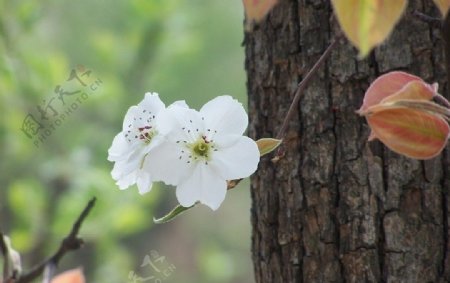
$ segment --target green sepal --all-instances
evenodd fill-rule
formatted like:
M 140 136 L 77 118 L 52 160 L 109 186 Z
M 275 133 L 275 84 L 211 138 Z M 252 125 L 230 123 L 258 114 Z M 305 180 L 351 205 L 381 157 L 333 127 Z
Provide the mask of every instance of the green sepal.
M 263 156 L 273 151 L 277 148 L 279 147 L 282 142 L 282 140 L 273 138 L 262 138 L 256 141 L 258 148 L 260 152 L 260 156 Z
M 189 209 L 195 206 L 195 204 L 189 207 L 184 207 L 180 205 L 178 205 L 167 214 L 166 215 L 162 217 L 157 219 L 155 218 L 153 218 L 154 223 L 157 224 L 161 224 L 169 222 L 173 220 L 174 218 L 183 213 Z

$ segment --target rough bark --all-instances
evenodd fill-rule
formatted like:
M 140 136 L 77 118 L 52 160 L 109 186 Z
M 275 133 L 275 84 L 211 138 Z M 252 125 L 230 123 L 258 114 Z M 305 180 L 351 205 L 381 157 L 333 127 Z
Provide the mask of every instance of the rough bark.
M 403 70 L 418 75 L 429 82 L 439 82 L 442 94 L 446 76 L 442 37 L 439 29 L 411 15 L 411 11 L 418 10 L 428 15 L 438 16 L 438 12 L 431 1 L 410 0 L 408 9 L 388 41 L 374 51 L 367 59 L 358 60 L 356 50 L 346 41 L 339 46 L 311 82 L 300 101 L 298 115 L 291 121 L 284 147 L 287 155 L 275 165 L 266 157 L 261 162 L 259 170 L 252 179 L 252 251 L 256 282 L 450 282 L 448 188 L 450 183 L 448 151 L 440 156 L 425 162 L 409 159 L 394 153 L 378 142 L 367 142 L 369 129 L 364 119 L 354 113 L 361 105 L 365 90 L 376 77 L 391 70 Z M 339 29 L 328 0 L 280 0 L 279 4 L 261 24 L 246 32 L 245 39 L 251 137 L 275 137 L 287 111 L 297 84 L 322 53 Z

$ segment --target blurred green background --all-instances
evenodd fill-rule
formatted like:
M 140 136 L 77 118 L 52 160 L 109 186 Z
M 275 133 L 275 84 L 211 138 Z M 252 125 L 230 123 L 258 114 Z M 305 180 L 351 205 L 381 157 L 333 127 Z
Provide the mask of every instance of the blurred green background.
M 22 255 L 25 270 L 55 250 L 91 197 L 97 196 L 97 204 L 83 226 L 80 234 L 87 242 L 83 249 L 69 254 L 62 260 L 59 271 L 83 265 L 88 282 L 134 282 L 128 278 L 131 273 L 144 277 L 155 276 L 165 282 L 253 282 L 250 252 L 250 201 L 247 181 L 229 193 L 221 208 L 215 212 L 204 206 L 197 207 L 169 224 L 153 225 L 153 216 L 161 216 L 176 204 L 174 189 L 156 185 L 149 194 L 140 197 L 135 186 L 121 192 L 109 175 L 113 165 L 105 159 L 113 138 L 121 129 L 122 121 L 128 108 L 142 100 L 146 91 L 157 91 L 166 104 L 184 98 L 191 107 L 198 108 L 213 97 L 224 94 L 233 95 L 246 105 L 242 23 L 243 11 L 241 0 L 221 1 L 130 0 L 66 1 L 47 0 L 43 1 L 0 0 L 0 230 L 12 238 L 13 245 Z M 41 121 L 46 128 L 28 137 L 22 130 L 24 120 L 29 113 L 37 121 L 41 119 L 39 108 L 49 104 L 54 108 L 46 108 L 49 120 Z M 153 257 L 156 253 L 162 256 L 160 269 L 171 268 L 164 276 L 148 265 L 141 266 L 146 256 Z M 56 124 L 57 113 L 69 113 L 54 129 L 39 139 L 50 124 Z M 65 106 L 54 91 L 57 86 L 67 91 L 81 91 L 64 97 Z M 67 81 L 73 69 L 78 71 L 85 86 L 75 80 Z M 68 110 L 74 102 L 77 109 Z M 80 103 L 81 93 L 86 93 Z

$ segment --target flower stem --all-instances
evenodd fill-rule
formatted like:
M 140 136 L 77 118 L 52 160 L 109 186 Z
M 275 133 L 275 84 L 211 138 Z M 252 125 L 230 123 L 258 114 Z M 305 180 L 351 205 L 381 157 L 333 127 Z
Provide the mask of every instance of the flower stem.
M 302 81 L 298 85 L 296 89 L 294 98 L 291 104 L 281 127 L 277 135 L 277 139 L 284 139 L 289 122 L 292 118 L 295 113 L 298 104 L 301 96 L 303 92 L 306 88 L 311 80 L 312 76 L 317 72 L 319 68 L 326 60 L 330 56 L 331 52 L 338 44 L 342 37 L 342 33 L 338 33 L 330 44 L 318 60 L 306 75 Z

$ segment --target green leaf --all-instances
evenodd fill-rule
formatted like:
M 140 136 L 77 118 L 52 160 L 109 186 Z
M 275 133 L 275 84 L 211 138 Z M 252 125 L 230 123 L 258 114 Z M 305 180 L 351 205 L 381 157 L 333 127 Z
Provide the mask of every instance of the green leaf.
M 263 138 L 256 141 L 258 148 L 260 152 L 260 156 L 263 156 L 271 152 L 277 148 L 282 142 L 282 140 L 271 138 Z
M 172 210 L 169 213 L 162 217 L 157 219 L 155 218 L 153 218 L 154 223 L 156 224 L 160 224 L 169 222 L 179 215 L 183 213 L 187 210 L 195 206 L 195 204 L 189 207 L 184 207 L 180 205 L 178 205 Z
M 359 49 L 361 58 L 366 57 L 371 50 L 376 46 L 382 43 L 389 35 L 405 10 L 407 2 L 406 0 L 331 0 L 335 13 L 342 29 L 349 40 Z

